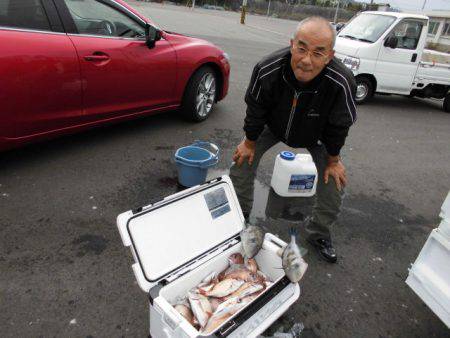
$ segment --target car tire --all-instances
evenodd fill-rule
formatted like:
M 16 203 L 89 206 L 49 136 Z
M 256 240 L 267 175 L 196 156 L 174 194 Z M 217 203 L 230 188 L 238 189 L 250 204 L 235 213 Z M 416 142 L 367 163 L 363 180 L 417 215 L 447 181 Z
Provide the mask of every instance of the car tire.
M 183 98 L 182 105 L 182 113 L 186 119 L 196 122 L 200 122 L 206 120 L 209 116 L 212 110 L 216 100 L 217 90 L 217 84 L 218 84 L 216 75 L 214 71 L 211 67 L 205 66 L 196 71 L 188 82 Z
M 450 93 L 447 93 L 447 94 L 444 99 L 443 104 L 443 110 L 448 113 L 450 113 Z
M 362 104 L 366 102 L 372 98 L 374 93 L 373 85 L 371 81 L 371 80 L 366 77 L 361 76 L 356 78 L 356 82 L 357 88 L 355 98 L 356 103 L 358 104 Z

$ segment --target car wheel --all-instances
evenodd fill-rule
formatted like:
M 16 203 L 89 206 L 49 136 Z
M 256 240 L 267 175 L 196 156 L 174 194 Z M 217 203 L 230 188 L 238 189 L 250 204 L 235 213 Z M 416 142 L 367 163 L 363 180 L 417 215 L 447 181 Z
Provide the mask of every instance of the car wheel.
M 450 113 L 450 93 L 448 93 L 445 97 L 443 103 L 443 110 L 448 113 Z
M 216 98 L 217 81 L 214 70 L 210 67 L 205 66 L 196 71 L 189 81 L 183 98 L 182 107 L 182 111 L 185 117 L 192 121 L 199 122 L 208 118 L 213 108 Z
M 368 78 L 364 77 L 357 77 L 356 80 L 357 89 L 356 91 L 356 95 L 355 99 L 357 104 L 362 104 L 368 101 L 373 95 L 373 87 L 372 83 Z

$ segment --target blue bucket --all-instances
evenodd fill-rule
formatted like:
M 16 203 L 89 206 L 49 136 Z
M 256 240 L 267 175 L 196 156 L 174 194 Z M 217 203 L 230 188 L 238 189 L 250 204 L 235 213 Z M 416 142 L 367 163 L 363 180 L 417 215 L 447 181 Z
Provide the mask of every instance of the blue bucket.
M 217 146 L 209 142 L 195 141 L 192 145 L 180 148 L 175 152 L 175 161 L 177 165 L 178 173 L 178 180 L 180 184 L 186 187 L 191 187 L 205 182 L 207 175 L 208 168 L 217 164 L 219 157 L 219 150 Z

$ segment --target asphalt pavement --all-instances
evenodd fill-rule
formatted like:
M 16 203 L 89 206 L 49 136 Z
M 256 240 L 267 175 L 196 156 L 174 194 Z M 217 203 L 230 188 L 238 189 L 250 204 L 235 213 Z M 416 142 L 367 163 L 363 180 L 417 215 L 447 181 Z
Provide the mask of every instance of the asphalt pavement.
M 208 121 L 198 124 L 186 123 L 173 112 L 96 129 L 0 154 L 0 331 L 2 337 L 144 337 L 149 333 L 148 300 L 137 284 L 131 268 L 133 260 L 129 249 L 123 246 L 115 223 L 119 213 L 177 192 L 177 177 L 173 157 L 175 150 L 198 139 L 214 142 L 221 148 L 221 158 L 217 168 L 209 172 L 209 177 L 228 172 L 234 147 L 243 138 L 242 127 L 245 110 L 243 98 L 253 66 L 262 56 L 286 45 L 296 22 L 253 16 L 248 17 L 246 26 L 239 25 L 239 13 L 194 9 L 129 1 L 165 29 L 204 38 L 218 45 L 230 55 L 232 70 L 229 96 L 218 104 Z M 437 226 L 440 207 L 450 187 L 450 115 L 441 110 L 439 101 L 377 95 L 372 102 L 358 107 L 359 119 L 352 128 L 342 155 L 348 171 L 349 182 L 341 216 L 333 231 L 334 242 L 339 256 L 339 263 L 331 265 L 319 259 L 312 249 L 306 258 L 310 267 L 301 283 L 302 293 L 300 299 L 266 334 L 301 322 L 305 327 L 300 337 L 449 337 L 449 331 L 405 283 L 410 265 L 414 261 L 432 229 Z M 257 194 L 252 219 L 286 240 L 289 225 L 303 226 L 301 220 L 310 213 L 309 201 L 299 204 L 276 197 L 268 188 L 276 152 L 287 147 L 278 145 L 263 158 L 256 183 Z

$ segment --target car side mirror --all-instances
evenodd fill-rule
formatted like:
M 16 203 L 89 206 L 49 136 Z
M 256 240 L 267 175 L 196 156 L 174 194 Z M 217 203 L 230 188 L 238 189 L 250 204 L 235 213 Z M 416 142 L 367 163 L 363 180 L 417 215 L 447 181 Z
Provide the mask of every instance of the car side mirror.
M 398 38 L 394 36 L 389 36 L 384 42 L 384 46 L 395 49 L 397 46 L 398 42 Z
M 156 41 L 160 40 L 162 36 L 161 31 L 147 23 L 145 26 L 145 38 L 146 44 L 150 49 L 154 48 Z

